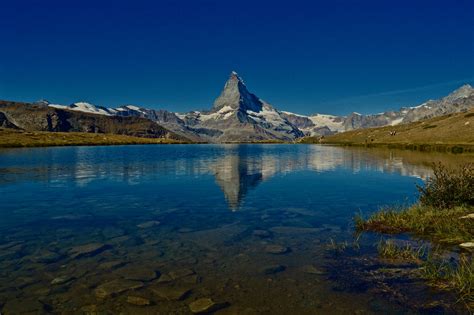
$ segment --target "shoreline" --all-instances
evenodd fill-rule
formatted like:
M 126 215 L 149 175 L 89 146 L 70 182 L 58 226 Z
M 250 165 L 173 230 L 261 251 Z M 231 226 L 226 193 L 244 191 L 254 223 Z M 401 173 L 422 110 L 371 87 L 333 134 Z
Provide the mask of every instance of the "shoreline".
M 442 144 L 438 143 L 370 143 L 344 142 L 332 142 L 322 142 L 319 144 L 325 145 L 347 147 L 372 148 L 380 148 L 395 149 L 415 151 L 424 152 L 442 152 L 458 154 L 463 153 L 474 153 L 474 145 L 469 144 L 457 143 Z
M 23 148 L 46 147 L 81 146 L 100 146 L 123 145 L 173 144 L 214 144 L 210 142 L 195 142 L 164 138 L 148 138 L 124 135 L 103 133 L 69 132 L 24 131 L 4 128 L 0 128 L 0 148 Z M 297 144 L 318 145 L 347 147 L 366 148 L 381 148 L 425 152 L 435 152 L 459 154 L 464 153 L 474 153 L 474 144 L 458 143 L 405 143 L 401 142 L 383 143 L 378 142 L 372 143 L 363 143 L 347 141 L 333 141 L 329 140 L 313 141 L 314 139 L 303 138 L 298 141 L 264 140 L 260 141 L 238 142 L 228 141 L 215 144 Z

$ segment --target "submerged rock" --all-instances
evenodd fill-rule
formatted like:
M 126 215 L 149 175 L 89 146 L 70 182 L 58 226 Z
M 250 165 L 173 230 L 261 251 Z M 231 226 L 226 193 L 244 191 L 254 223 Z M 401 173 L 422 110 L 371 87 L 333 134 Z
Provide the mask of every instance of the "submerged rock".
M 142 297 L 134 296 L 129 296 L 127 297 L 127 301 L 130 305 L 131 304 L 139 306 L 144 306 L 149 305 L 151 304 L 150 300 L 147 299 Z
M 71 281 L 75 279 L 73 276 L 61 276 L 56 278 L 55 278 L 51 281 L 51 285 L 55 285 L 64 284 Z
M 122 261 L 116 260 L 118 261 L 112 261 L 101 263 L 98 267 L 101 269 L 109 270 L 114 269 L 121 267 L 127 263 Z
M 254 236 L 261 238 L 267 238 L 271 236 L 271 233 L 269 231 L 265 230 L 254 230 L 253 233 Z
M 160 224 L 160 221 L 152 220 L 154 221 L 150 221 L 144 222 L 142 223 L 137 225 L 137 227 L 143 229 L 150 228 L 156 226 Z
M 183 278 L 189 276 L 191 276 L 195 274 L 194 270 L 183 268 L 185 269 L 180 269 L 169 272 L 168 274 L 173 280 Z
M 126 291 L 140 288 L 144 286 L 143 282 L 139 281 L 130 280 L 116 279 L 98 286 L 95 290 L 95 295 L 99 298 L 104 298 L 116 295 Z
M 45 306 L 44 304 L 40 302 L 37 298 L 22 298 L 20 299 L 11 299 L 7 301 L 2 309 L 2 314 L 8 315 L 10 314 L 14 315 L 19 314 L 42 314 L 46 313 Z
M 282 265 L 269 265 L 271 266 L 266 266 L 262 271 L 264 274 L 269 275 L 281 272 L 285 270 L 286 270 L 286 266 Z
M 176 287 L 165 286 L 161 287 L 151 288 L 151 291 L 161 299 L 167 300 L 170 301 L 178 301 L 184 299 L 191 291 L 192 290 L 188 288 Z
M 146 269 L 142 267 L 138 266 L 131 266 L 129 267 L 122 268 L 115 271 L 119 274 L 124 278 L 128 280 L 135 280 L 147 282 L 147 281 L 151 281 L 155 279 L 159 276 L 159 273 L 154 270 Z
M 91 244 L 82 245 L 74 247 L 69 250 L 69 255 L 72 256 L 70 257 L 75 259 L 83 257 L 88 257 L 96 255 L 101 252 L 111 247 L 109 245 L 101 243 L 89 243 Z
M 34 258 L 34 261 L 41 263 L 47 264 L 54 263 L 62 259 L 64 256 L 54 252 L 47 251 L 40 254 L 40 255 Z
M 301 270 L 302 272 L 307 274 L 320 275 L 326 274 L 326 272 L 315 267 L 316 266 L 310 265 L 306 265 L 301 268 Z
M 225 303 L 218 303 L 214 302 L 211 298 L 201 298 L 189 304 L 189 308 L 193 314 L 203 314 L 213 312 L 217 310 L 227 306 L 229 304 Z
M 287 247 L 286 247 L 279 245 L 268 245 L 265 247 L 265 251 L 266 253 L 275 254 L 283 254 L 288 253 L 290 249 Z

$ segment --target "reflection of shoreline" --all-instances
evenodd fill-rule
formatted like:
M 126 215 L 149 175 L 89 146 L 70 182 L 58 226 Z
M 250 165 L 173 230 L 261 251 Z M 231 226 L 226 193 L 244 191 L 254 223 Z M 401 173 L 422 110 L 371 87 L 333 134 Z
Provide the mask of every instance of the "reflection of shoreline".
M 44 181 L 52 186 L 70 183 L 77 186 L 86 186 L 90 182 L 96 180 L 110 180 L 124 182 L 130 185 L 138 184 L 144 176 L 158 179 L 163 176 L 186 176 L 190 177 L 213 175 L 218 185 L 222 190 L 231 209 L 236 210 L 249 190 L 256 187 L 259 183 L 273 176 L 301 170 L 308 170 L 318 172 L 327 172 L 344 169 L 354 172 L 373 171 L 397 174 L 425 179 L 432 174 L 430 163 L 440 161 L 453 164 L 463 162 L 462 157 L 445 154 L 437 154 L 392 150 L 371 150 L 311 145 L 275 145 L 271 146 L 249 145 L 225 145 L 221 146 L 185 147 L 167 151 L 157 147 L 144 154 L 139 151 L 102 148 L 76 147 L 61 150 L 53 149 L 34 151 L 40 157 L 28 158 L 31 166 L 27 163 L 11 167 L 0 165 L 0 184 L 9 184 L 19 181 Z M 465 156 L 464 159 L 472 160 L 472 156 Z M 190 153 L 185 150 L 195 150 Z M 16 154 L 13 150 L 9 154 Z

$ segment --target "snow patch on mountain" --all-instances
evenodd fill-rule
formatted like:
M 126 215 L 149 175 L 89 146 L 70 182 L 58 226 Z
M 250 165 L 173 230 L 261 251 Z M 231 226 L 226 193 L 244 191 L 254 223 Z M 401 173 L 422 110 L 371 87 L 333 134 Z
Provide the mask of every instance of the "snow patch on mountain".
M 332 131 L 338 131 L 336 132 L 344 131 L 344 123 L 341 117 L 332 115 L 317 114 L 317 115 L 307 117 L 318 127 L 322 127 L 326 126 L 327 127 Z
M 70 110 L 83 112 L 103 115 L 110 116 L 114 114 L 115 110 L 102 107 L 98 106 L 85 102 L 77 102 L 68 106 L 56 104 L 48 104 L 48 106 L 55 108 L 65 109 Z

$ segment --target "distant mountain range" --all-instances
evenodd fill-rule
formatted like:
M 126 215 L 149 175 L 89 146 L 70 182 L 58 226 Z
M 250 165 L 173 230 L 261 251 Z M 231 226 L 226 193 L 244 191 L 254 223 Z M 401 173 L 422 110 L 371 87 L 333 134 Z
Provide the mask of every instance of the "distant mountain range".
M 110 121 L 118 122 L 118 118 L 133 119 L 142 119 L 142 123 L 149 124 L 150 121 L 165 128 L 170 136 L 175 136 L 194 141 L 213 142 L 247 142 L 269 140 L 278 140 L 291 141 L 306 135 L 327 135 L 362 128 L 376 127 L 402 124 L 458 112 L 466 111 L 474 107 L 474 89 L 469 85 L 464 85 L 440 100 L 430 100 L 418 106 L 412 107 L 404 107 L 397 111 L 391 111 L 370 115 L 363 115 L 355 112 L 346 116 L 341 116 L 318 114 L 307 116 L 278 110 L 268 103 L 249 92 L 244 82 L 236 72 L 232 72 L 221 93 L 209 111 L 194 111 L 187 113 L 174 113 L 169 111 L 150 109 L 133 105 L 126 105 L 115 108 L 108 108 L 94 105 L 84 102 L 80 102 L 69 105 L 52 104 L 46 101 L 33 102 L 34 106 L 73 113 L 79 113 L 108 116 Z M 12 117 L 12 111 L 0 105 L 0 112 L 4 117 L 0 116 L 0 126 L 9 127 L 14 126 L 25 129 L 25 126 L 18 122 L 18 117 Z M 101 131 L 87 130 L 87 132 L 105 132 Z

